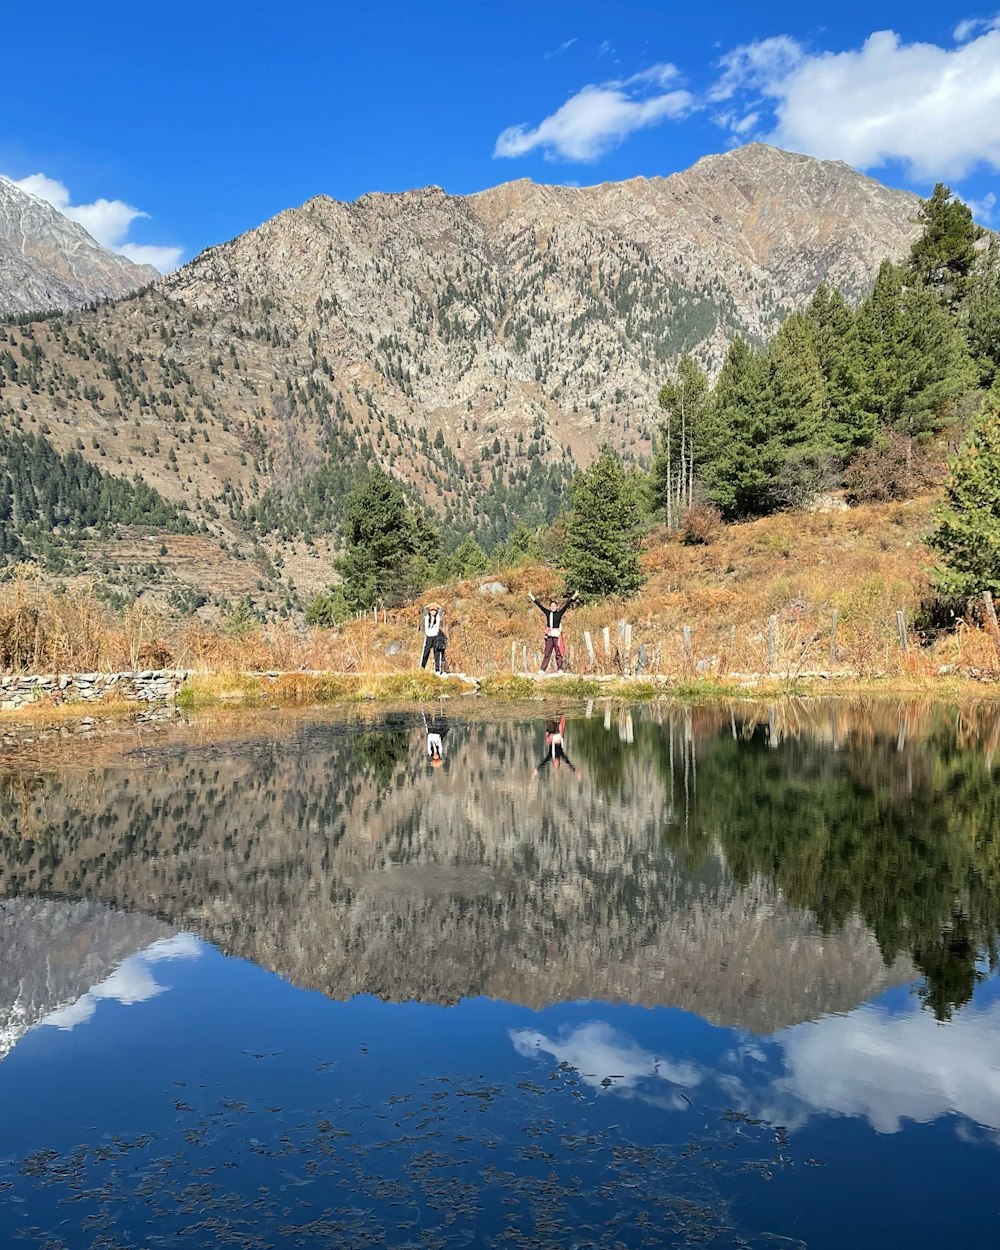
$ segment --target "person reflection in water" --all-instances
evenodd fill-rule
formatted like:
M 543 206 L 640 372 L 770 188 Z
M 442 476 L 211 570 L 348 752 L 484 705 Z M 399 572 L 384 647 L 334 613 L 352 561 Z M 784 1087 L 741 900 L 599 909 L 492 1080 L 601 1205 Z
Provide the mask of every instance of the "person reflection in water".
M 534 778 L 548 765 L 557 771 L 562 763 L 580 780 L 581 773 L 568 757 L 565 748 L 565 717 L 557 713 L 557 717 L 545 720 L 545 735 L 546 749 L 545 754 L 533 773 Z
M 446 717 L 440 714 L 429 717 L 424 713 L 423 718 L 426 734 L 426 752 L 429 764 L 433 767 L 439 767 L 443 762 L 443 741 L 448 731 L 448 726 Z

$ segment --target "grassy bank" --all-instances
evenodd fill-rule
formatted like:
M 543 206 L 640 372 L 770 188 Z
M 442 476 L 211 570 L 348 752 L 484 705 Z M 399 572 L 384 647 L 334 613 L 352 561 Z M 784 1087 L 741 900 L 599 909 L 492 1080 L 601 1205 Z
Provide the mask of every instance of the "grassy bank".
M 677 690 L 740 687 L 739 674 L 784 673 L 795 683 L 814 683 L 808 673 L 823 672 L 833 680 L 899 684 L 903 689 L 964 674 L 989 677 L 1000 667 L 992 641 L 976 619 L 953 619 L 928 612 L 930 558 L 922 540 L 929 521 L 931 499 L 820 514 L 788 513 L 745 524 L 718 527 L 704 544 L 687 545 L 675 535 L 652 534 L 643 557 L 648 582 L 634 599 L 572 609 L 566 619 L 567 657 L 579 682 L 634 673 L 642 659 L 642 678 L 669 680 Z M 0 670 L 63 673 L 169 667 L 204 673 L 184 697 L 197 701 L 419 700 L 450 691 L 417 668 L 421 639 L 419 602 L 324 631 L 290 620 L 259 626 L 170 618 L 144 597 L 121 613 L 110 610 L 83 581 L 60 591 L 25 569 L 0 585 Z M 560 574 L 546 566 L 493 571 L 425 593 L 444 604 L 450 669 L 476 675 L 490 697 L 505 697 L 513 671 L 538 671 L 543 621 L 527 598 L 529 590 L 544 597 L 560 590 Z M 270 671 L 303 672 L 273 685 L 235 675 Z M 567 684 L 565 697 L 594 697 L 583 684 L 574 695 Z M 496 595 L 479 589 L 492 580 L 502 584 Z M 906 646 L 899 640 L 898 613 L 906 625 Z
M 960 678 L 936 679 L 886 677 L 864 680 L 831 680 L 797 677 L 765 677 L 751 683 L 713 679 L 685 680 L 630 678 L 626 677 L 597 679 L 571 676 L 536 678 L 511 674 L 489 677 L 476 686 L 455 678 L 438 679 L 419 673 L 391 675 L 297 674 L 206 674 L 193 676 L 182 688 L 177 703 L 183 711 L 234 706 L 261 708 L 309 707 L 330 704 L 377 704 L 389 706 L 430 703 L 446 699 L 512 705 L 536 702 L 564 706 L 602 700 L 624 703 L 667 702 L 755 701 L 772 698 L 856 697 L 864 695 L 911 697 L 932 696 L 960 699 L 982 699 L 990 686 Z

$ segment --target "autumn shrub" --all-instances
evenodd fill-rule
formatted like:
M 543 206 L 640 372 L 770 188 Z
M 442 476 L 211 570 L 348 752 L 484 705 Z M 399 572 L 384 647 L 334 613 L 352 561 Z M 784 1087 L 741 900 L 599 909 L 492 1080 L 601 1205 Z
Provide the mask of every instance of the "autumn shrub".
M 680 522 L 680 535 L 683 543 L 690 546 L 699 545 L 707 545 L 716 540 L 722 531 L 723 521 L 721 512 L 712 504 L 701 501 L 695 501 L 685 509 Z
M 881 442 L 857 453 L 848 466 L 845 476 L 845 483 L 848 501 L 853 504 L 884 503 L 909 499 L 940 480 L 941 472 L 937 457 L 931 450 L 909 438 L 895 432 L 889 432 Z

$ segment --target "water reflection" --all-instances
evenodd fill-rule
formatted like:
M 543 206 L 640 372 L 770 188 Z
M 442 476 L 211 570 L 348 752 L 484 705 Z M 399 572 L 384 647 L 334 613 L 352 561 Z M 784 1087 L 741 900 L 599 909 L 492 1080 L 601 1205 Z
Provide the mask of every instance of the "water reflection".
M 969 999 L 985 968 L 995 967 L 1000 904 L 995 712 L 831 705 L 631 711 L 597 707 L 589 717 L 546 717 L 543 767 L 576 769 L 577 786 L 524 786 L 538 768 L 536 728 L 530 723 L 461 723 L 437 710 L 355 726 L 307 723 L 250 740 L 166 743 L 101 768 L 29 775 L 9 770 L 0 792 L 0 888 L 4 893 L 101 901 L 160 917 L 334 997 L 369 990 L 391 998 L 456 999 L 476 992 L 532 1004 L 585 996 L 684 1006 L 712 1019 L 764 1031 L 852 1006 L 918 969 L 923 1001 L 941 1020 Z
M 447 717 L 440 713 L 428 715 L 425 711 L 422 715 L 426 736 L 426 754 L 428 762 L 432 767 L 440 767 L 444 761 L 444 741 L 448 731 L 448 722 Z
M 545 743 L 545 752 L 534 771 L 533 776 L 537 777 L 547 766 L 551 766 L 552 772 L 558 772 L 561 764 L 579 780 L 582 780 L 582 774 L 569 758 L 566 748 L 566 718 L 562 713 L 558 713 L 544 721 Z
M 0 1215 L 0 1239 L 29 1224 L 52 1246 L 64 1202 L 83 1201 L 92 1229 L 143 1245 L 150 1217 L 168 1244 L 398 1244 L 405 1223 L 437 1245 L 535 1244 L 612 1244 L 640 1230 L 656 1243 L 773 1244 L 751 1232 L 771 1227 L 782 1244 L 883 1246 L 894 1238 L 899 1204 L 864 1187 L 898 1166 L 927 1203 L 906 1227 L 907 1245 L 924 1247 L 983 1237 L 993 1213 L 981 1149 L 1000 1145 L 1000 981 L 993 979 L 1000 916 L 994 759 L 1000 724 L 995 711 L 827 704 L 681 710 L 606 708 L 519 722 L 477 722 L 437 708 L 349 725 L 305 718 L 225 735 L 172 729 L 123 754 L 95 743 L 60 767 L 0 772 L 0 1136 L 14 1163 L 0 1162 L 0 1185 L 12 1185 L 16 1204 Z M 959 1177 L 972 1198 L 949 1214 L 946 1198 Z M 899 1155 L 885 1142 L 931 1133 Z M 818 1162 L 829 1168 L 825 1183 L 806 1179 Z M 114 1152 L 129 1153 L 133 1166 L 115 1172 Z M 736 1194 L 750 1223 L 731 1217 Z

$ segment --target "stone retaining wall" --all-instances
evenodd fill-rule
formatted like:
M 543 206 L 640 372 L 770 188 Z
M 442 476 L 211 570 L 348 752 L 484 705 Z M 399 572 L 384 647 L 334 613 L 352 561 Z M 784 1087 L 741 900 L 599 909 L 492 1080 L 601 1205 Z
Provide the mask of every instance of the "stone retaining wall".
M 142 670 L 107 674 L 95 673 L 43 675 L 0 675 L 0 711 L 16 710 L 42 699 L 50 703 L 77 701 L 98 701 L 111 697 L 142 703 L 165 703 L 173 700 L 190 673 L 183 670 Z

